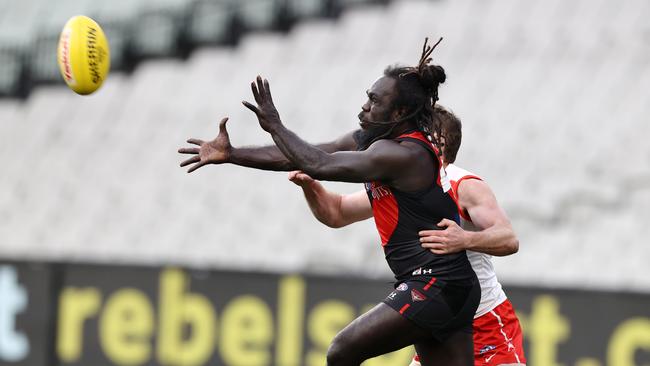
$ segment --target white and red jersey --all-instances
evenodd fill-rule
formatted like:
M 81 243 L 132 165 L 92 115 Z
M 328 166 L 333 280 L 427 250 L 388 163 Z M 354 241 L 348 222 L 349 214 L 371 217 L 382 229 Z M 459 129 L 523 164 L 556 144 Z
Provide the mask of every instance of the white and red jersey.
M 506 295 L 501 285 L 498 280 L 491 260 L 491 256 L 484 253 L 474 252 L 467 250 L 467 256 L 479 280 L 481 289 L 481 298 L 479 306 L 474 317 L 475 319 L 491 311 L 507 299 Z M 473 179 L 482 180 L 482 178 L 453 164 L 449 164 L 445 169 L 447 176 L 451 183 L 453 193 L 457 198 L 458 188 L 459 184 L 464 180 Z M 461 219 L 461 227 L 466 230 L 473 231 L 477 231 L 476 227 L 472 224 L 471 218 L 459 207 L 459 212 Z

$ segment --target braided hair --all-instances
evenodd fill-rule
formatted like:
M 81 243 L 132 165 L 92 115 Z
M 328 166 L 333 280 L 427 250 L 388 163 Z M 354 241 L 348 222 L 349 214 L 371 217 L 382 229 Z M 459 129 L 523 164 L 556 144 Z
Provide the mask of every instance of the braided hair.
M 433 108 L 438 100 L 438 86 L 446 81 L 446 75 L 444 70 L 441 66 L 429 64 L 433 59 L 429 56 L 442 40 L 442 36 L 433 46 L 428 45 L 428 37 L 425 40 L 420 59 L 416 67 L 390 66 L 384 70 L 384 76 L 394 78 L 397 82 L 397 95 L 393 103 L 394 108 L 404 108 L 417 127 L 432 143 L 438 145 L 431 135 L 436 134 L 440 137 L 440 124 L 435 121 Z

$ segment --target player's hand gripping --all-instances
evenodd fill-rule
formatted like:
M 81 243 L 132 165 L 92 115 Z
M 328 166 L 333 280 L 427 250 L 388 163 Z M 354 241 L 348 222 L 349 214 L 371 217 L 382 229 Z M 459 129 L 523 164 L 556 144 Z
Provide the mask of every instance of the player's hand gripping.
M 316 181 L 308 175 L 301 171 L 297 170 L 298 171 L 293 171 L 289 172 L 288 177 L 289 180 L 295 184 L 301 187 L 307 187 Z
M 265 131 L 270 132 L 271 128 L 276 125 L 280 125 L 281 121 L 277 110 L 272 99 L 269 83 L 266 79 L 263 80 L 261 76 L 257 76 L 256 81 L 251 83 L 251 87 L 253 95 L 257 104 L 257 107 L 246 101 L 242 101 L 243 105 L 252 111 L 256 114 L 260 125 Z
M 202 140 L 191 138 L 186 142 L 199 146 L 199 148 L 179 148 L 178 153 L 194 155 L 181 163 L 180 166 L 184 167 L 191 164 L 195 164 L 189 168 L 188 173 L 190 173 L 203 166 L 209 164 L 220 164 L 229 162 L 230 154 L 232 148 L 226 126 L 228 119 L 227 117 L 221 120 L 219 126 L 219 133 L 215 139 L 207 142 Z
M 444 219 L 437 224 L 438 227 L 445 228 L 442 230 L 425 230 L 419 232 L 422 247 L 428 249 L 433 253 L 438 255 L 455 253 L 466 249 L 468 241 L 467 232 L 460 227 L 456 222 L 448 219 Z

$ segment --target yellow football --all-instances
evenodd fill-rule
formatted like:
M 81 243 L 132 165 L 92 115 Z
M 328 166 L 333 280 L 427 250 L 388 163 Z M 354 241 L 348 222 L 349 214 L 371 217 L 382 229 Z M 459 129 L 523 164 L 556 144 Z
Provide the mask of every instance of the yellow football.
M 80 15 L 71 18 L 65 25 L 61 33 L 58 46 L 57 59 L 62 77 L 68 86 L 78 94 L 85 95 L 92 93 L 100 87 L 108 75 L 110 67 L 110 55 L 108 41 L 102 29 L 95 21 L 88 17 Z

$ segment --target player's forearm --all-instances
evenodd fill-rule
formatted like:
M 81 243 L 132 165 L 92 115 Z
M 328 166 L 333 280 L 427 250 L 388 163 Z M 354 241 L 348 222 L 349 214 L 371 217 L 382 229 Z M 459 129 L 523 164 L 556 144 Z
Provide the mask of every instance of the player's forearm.
M 510 225 L 495 225 L 479 232 L 468 232 L 467 235 L 466 249 L 495 256 L 505 256 L 513 254 L 517 252 L 519 247 L 519 241 L 514 231 Z
M 296 165 L 285 156 L 278 146 L 251 147 L 233 148 L 231 149 L 229 162 L 236 165 L 264 170 L 279 171 L 288 171 L 300 169 Z M 317 148 L 329 153 L 338 151 L 346 147 L 339 146 L 336 142 L 327 142 L 316 145 Z
M 318 181 L 314 181 L 307 186 L 303 187 L 303 193 L 314 216 L 317 220 L 326 225 L 333 228 L 338 228 L 344 226 L 341 219 L 340 209 L 342 196 L 338 194 L 327 191 Z
M 301 170 L 316 179 L 320 179 L 322 173 L 321 169 L 328 159 L 329 154 L 322 150 L 308 143 L 289 130 L 281 124 L 277 124 L 270 132 L 273 139 L 280 151 L 292 162 L 296 165 L 296 168 Z
M 287 171 L 296 170 L 296 166 L 288 159 L 284 155 L 277 146 L 266 146 L 262 147 L 253 147 L 233 148 L 231 149 L 229 162 L 236 165 L 264 170 L 279 171 Z

